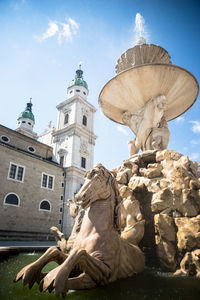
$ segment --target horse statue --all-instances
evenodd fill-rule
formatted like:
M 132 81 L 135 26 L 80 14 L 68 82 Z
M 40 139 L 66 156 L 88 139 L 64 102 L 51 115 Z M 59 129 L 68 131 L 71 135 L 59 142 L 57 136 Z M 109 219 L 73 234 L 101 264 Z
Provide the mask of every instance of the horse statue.
M 68 290 L 88 289 L 106 285 L 119 279 L 128 277 L 143 271 L 145 266 L 145 260 L 144 255 L 138 246 L 130 244 L 120 236 L 120 196 L 116 180 L 112 174 L 100 164 L 99 164 L 90 171 L 86 173 L 84 184 L 80 190 L 76 195 L 76 201 L 85 211 L 80 229 L 73 243 L 71 250 L 67 253 L 62 252 L 56 247 L 50 247 L 39 259 L 23 268 L 16 276 L 15 282 L 22 279 L 24 285 L 29 284 L 30 289 L 36 281 L 39 285 L 40 291 L 52 291 L 54 288 L 56 296 L 62 295 L 64 298 Z M 43 268 L 49 261 L 54 261 L 58 263 L 57 267 L 47 273 L 42 273 Z

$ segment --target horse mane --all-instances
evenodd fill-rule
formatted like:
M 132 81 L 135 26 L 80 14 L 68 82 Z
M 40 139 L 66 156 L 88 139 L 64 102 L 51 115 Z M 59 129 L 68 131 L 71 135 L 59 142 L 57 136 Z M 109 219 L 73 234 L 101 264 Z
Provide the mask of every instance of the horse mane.
M 121 197 L 119 191 L 118 184 L 115 177 L 112 172 L 106 169 L 102 164 L 98 164 L 94 169 L 104 177 L 108 178 L 106 184 L 109 184 L 109 181 L 114 194 L 114 216 L 114 226 L 115 228 L 118 232 L 119 234 L 121 231 L 121 209 L 120 211 L 121 204 L 120 206 L 121 201 Z

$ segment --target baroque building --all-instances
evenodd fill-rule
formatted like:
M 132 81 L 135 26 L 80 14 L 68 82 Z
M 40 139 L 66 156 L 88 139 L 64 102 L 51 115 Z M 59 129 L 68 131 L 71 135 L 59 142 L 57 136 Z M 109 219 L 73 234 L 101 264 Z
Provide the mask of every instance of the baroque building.
M 83 183 L 85 173 L 93 167 L 94 146 L 96 137 L 93 132 L 95 107 L 90 104 L 87 100 L 89 90 L 86 81 L 83 80 L 83 72 L 80 67 L 76 72 L 75 79 L 70 82 L 67 92 L 67 99 L 57 105 L 58 113 L 57 127 L 52 129 L 51 122 L 46 130 L 40 136 L 41 140 L 37 142 L 38 136 L 33 130 L 35 122 L 35 118 L 32 111 L 32 106 L 31 99 L 27 104 L 26 108 L 18 117 L 17 129 L 13 130 L 1 125 L 0 126 L 0 156 L 1 172 L 0 193 L 1 200 L 0 207 L 0 239 L 48 239 L 51 237 L 49 228 L 52 226 L 56 226 L 68 236 L 71 232 L 73 224 L 67 205 L 68 199 L 72 199 Z
M 70 215 L 67 206 L 67 201 L 70 199 L 74 199 L 74 195 L 78 192 L 83 183 L 85 173 L 93 167 L 94 148 L 96 136 L 94 133 L 94 114 L 96 111 L 95 107 L 86 100 L 89 92 L 87 83 L 83 78 L 83 72 L 79 64 L 79 68 L 76 72 L 75 78 L 70 83 L 67 90 L 67 99 L 57 105 L 58 115 L 56 128 L 51 128 L 51 123 L 49 126 L 41 136 L 41 142 L 50 145 L 53 149 L 53 160 L 58 163 L 63 167 L 65 174 L 65 190 L 64 199 L 63 222 L 63 232 L 68 236 L 71 232 L 73 221 Z

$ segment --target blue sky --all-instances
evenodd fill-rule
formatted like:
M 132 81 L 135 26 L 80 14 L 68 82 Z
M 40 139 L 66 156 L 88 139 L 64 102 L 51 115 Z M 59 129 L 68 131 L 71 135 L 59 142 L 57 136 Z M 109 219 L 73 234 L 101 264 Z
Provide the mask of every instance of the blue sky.
M 54 0 L 9 0 L 0 0 L 0 35 L 1 39 L 0 56 L 0 97 L 1 101 L 0 120 L 1 124 L 15 130 L 18 116 L 24 109 L 27 101 L 32 96 L 34 114 L 36 121 L 34 132 L 42 133 L 51 119 L 56 126 L 57 113 L 56 105 L 66 99 L 68 83 L 73 79 L 79 61 L 83 62 L 84 79 L 88 82 L 89 94 L 88 101 L 94 105 L 98 110 L 95 116 L 95 133 L 98 137 L 95 148 L 94 164 L 101 162 L 108 168 L 114 168 L 121 164 L 128 156 L 127 141 L 134 138 L 130 129 L 113 122 L 106 118 L 101 112 L 98 106 L 98 96 L 101 90 L 108 80 L 115 76 L 115 65 L 117 60 L 124 51 L 133 46 L 135 41 L 134 24 L 136 13 L 140 13 L 145 20 L 145 27 L 148 34 L 148 42 L 162 46 L 168 51 L 172 59 L 172 63 L 187 69 L 200 81 L 200 61 L 199 57 L 200 41 L 199 35 L 200 27 L 200 1 L 173 0 L 86 0 L 82 1 Z M 190 156 L 194 160 L 200 160 L 200 103 L 199 98 L 191 108 L 177 120 L 169 122 L 169 126 L 171 134 L 169 148 Z

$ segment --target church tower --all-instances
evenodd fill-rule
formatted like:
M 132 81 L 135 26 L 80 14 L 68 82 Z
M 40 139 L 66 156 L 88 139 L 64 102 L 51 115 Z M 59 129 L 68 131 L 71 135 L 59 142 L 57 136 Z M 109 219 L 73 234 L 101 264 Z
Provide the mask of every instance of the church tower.
M 69 210 L 67 204 L 68 199 L 74 199 L 74 195 L 79 191 L 84 181 L 84 174 L 93 167 L 93 162 L 95 139 L 97 138 L 94 133 L 94 114 L 96 111 L 95 107 L 86 100 L 89 92 L 87 83 L 83 78 L 83 72 L 80 64 L 79 67 L 76 71 L 75 78 L 70 83 L 67 90 L 67 99 L 59 104 L 57 105 L 58 113 L 57 124 L 56 128 L 49 127 L 43 135 L 41 141 L 52 146 L 54 150 L 54 160 L 58 162 L 65 170 L 65 193 L 64 200 L 63 223 L 63 233 L 68 236 L 71 232 L 73 221 L 69 213 Z
M 35 122 L 34 114 L 32 112 L 32 105 L 33 105 L 31 101 L 32 98 L 30 98 L 30 100 L 27 104 L 26 108 L 19 116 L 17 120 L 18 122 L 16 131 L 17 131 L 34 139 L 36 139 L 38 138 L 37 134 L 33 132 L 33 129 Z

